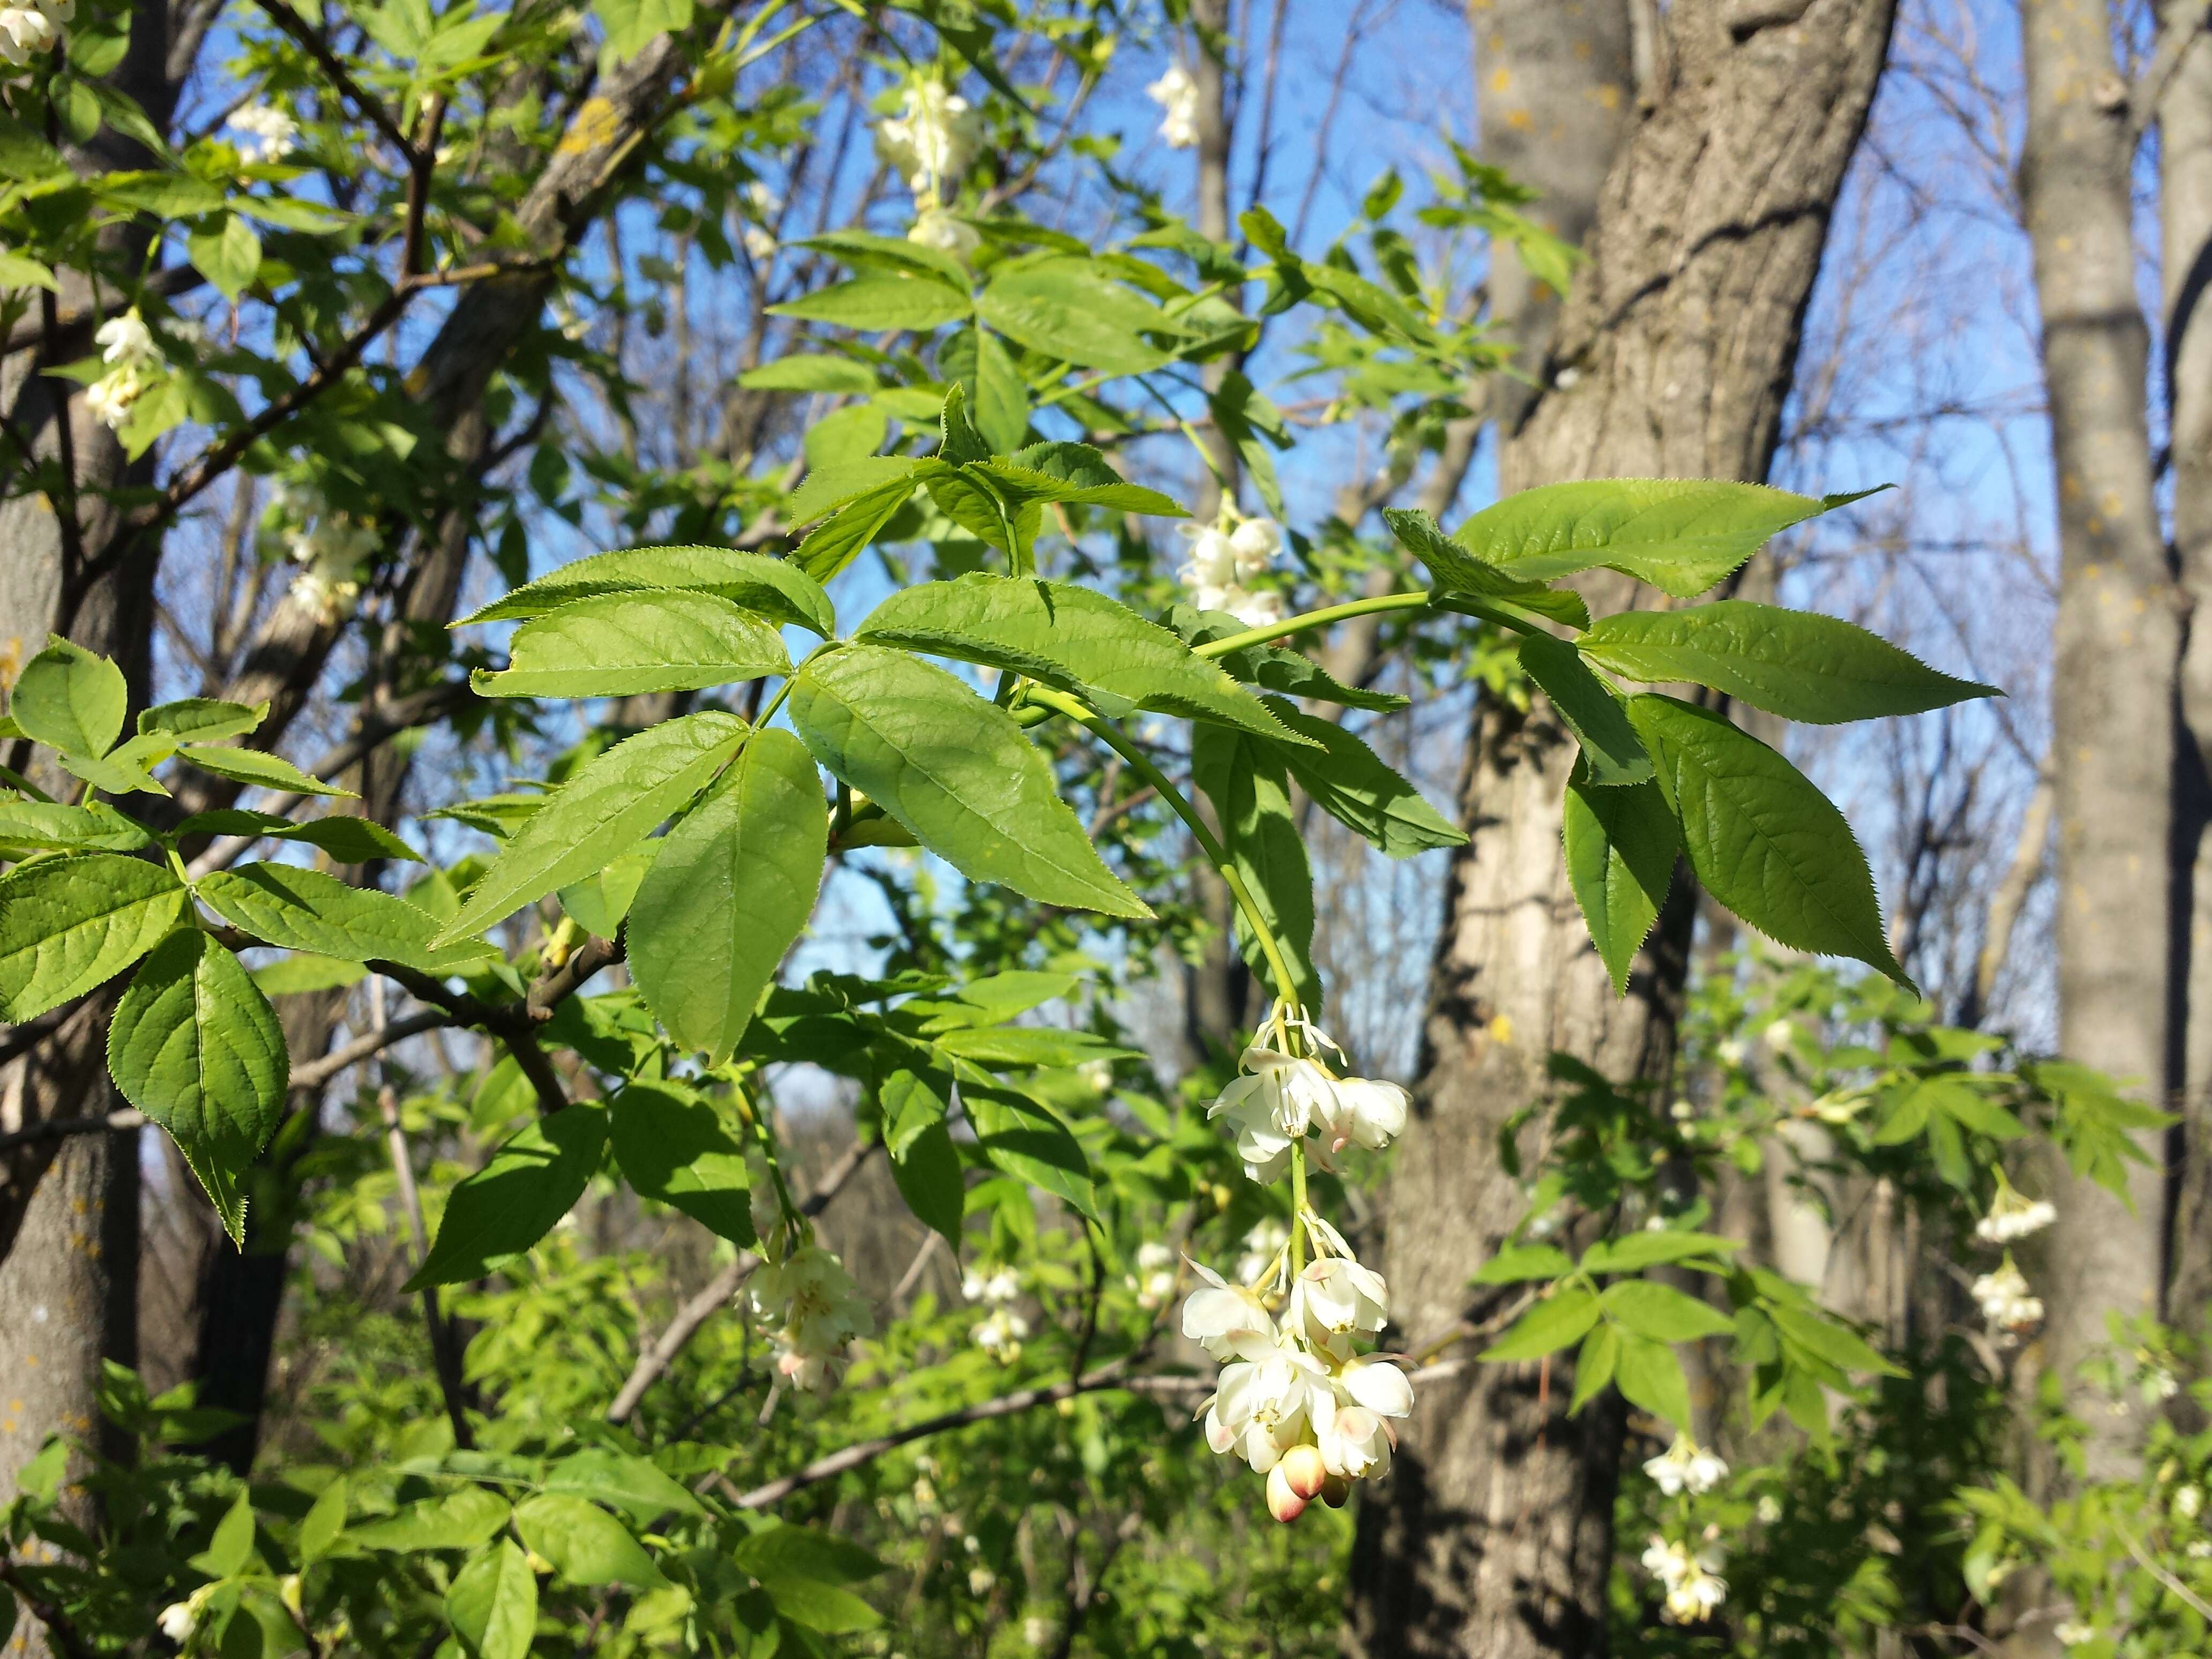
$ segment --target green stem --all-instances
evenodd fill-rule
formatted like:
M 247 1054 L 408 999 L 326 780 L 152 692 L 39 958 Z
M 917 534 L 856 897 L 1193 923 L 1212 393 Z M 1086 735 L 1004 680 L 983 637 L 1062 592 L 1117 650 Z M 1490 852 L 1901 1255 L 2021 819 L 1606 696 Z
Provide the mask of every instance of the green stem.
M 1290 1235 L 1291 1275 L 1294 1281 L 1298 1276 L 1304 1266 L 1305 1217 L 1308 1207 L 1306 1184 L 1307 1173 L 1304 1140 L 1301 1139 L 1293 1144 L 1291 1150 L 1291 1174 L 1294 1216 Z
M 1427 590 L 1373 597 L 1328 607 L 1253 629 L 1194 647 L 1198 655 L 1212 659 L 1240 649 L 1326 628 L 1337 622 L 1367 614 L 1424 608 L 1431 603 L 1431 595 Z
M 1208 860 L 1224 881 L 1261 945 L 1282 1001 L 1295 1008 L 1300 1002 L 1297 982 L 1263 914 L 1224 847 L 1185 796 L 1139 746 L 1109 722 L 1075 698 L 1033 682 L 1024 689 L 1026 701 L 1053 709 L 1084 725 L 1121 755 L 1126 763 L 1158 792 L 1190 830 Z

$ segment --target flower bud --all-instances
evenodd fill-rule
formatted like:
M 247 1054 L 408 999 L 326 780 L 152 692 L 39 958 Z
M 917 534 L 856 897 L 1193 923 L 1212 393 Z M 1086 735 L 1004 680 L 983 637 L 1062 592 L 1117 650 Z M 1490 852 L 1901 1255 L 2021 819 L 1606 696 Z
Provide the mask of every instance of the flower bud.
M 1267 1477 L 1266 1487 L 1267 1503 L 1271 1514 L 1279 1522 L 1288 1523 L 1296 1520 L 1304 1510 L 1308 1500 L 1293 1488 L 1289 1479 L 1285 1462 L 1278 1462 Z
M 1330 1474 L 1324 1481 L 1320 1492 L 1322 1501 L 1332 1509 L 1341 1509 L 1351 1494 L 1352 1482 L 1343 1475 Z
M 1286 1450 L 1279 1467 L 1285 1474 L 1286 1485 L 1301 1500 L 1310 1500 L 1320 1492 L 1328 1477 L 1328 1472 L 1319 1447 L 1303 1443 Z

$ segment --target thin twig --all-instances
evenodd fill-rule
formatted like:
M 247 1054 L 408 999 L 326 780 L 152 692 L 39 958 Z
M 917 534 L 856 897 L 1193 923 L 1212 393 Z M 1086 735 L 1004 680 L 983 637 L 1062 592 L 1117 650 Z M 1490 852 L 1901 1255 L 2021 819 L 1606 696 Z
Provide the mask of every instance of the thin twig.
M 338 91 L 380 131 L 403 158 L 411 156 L 413 148 L 383 102 L 362 87 L 327 42 L 284 0 L 256 0 L 275 24 L 306 51 Z

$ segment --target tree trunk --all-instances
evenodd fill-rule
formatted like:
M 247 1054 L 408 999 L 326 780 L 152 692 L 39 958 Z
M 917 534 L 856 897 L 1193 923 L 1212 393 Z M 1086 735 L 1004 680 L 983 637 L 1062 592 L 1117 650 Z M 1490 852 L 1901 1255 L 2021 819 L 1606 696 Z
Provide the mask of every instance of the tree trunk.
M 2212 774 L 2212 310 L 2204 304 L 2212 280 L 2212 36 L 2202 28 L 2203 7 L 2171 0 L 2161 8 L 2163 28 L 2191 33 L 2159 104 L 2162 288 L 2174 496 L 2172 514 L 2174 554 L 2188 614 L 2179 674 L 2180 712 L 2185 728 L 2178 745 L 2176 880 L 2188 884 L 2173 899 L 2177 918 L 2187 925 L 2186 995 L 2176 1000 L 2184 1015 L 2183 1147 L 2176 1171 L 2183 1177 L 2172 1218 L 2172 1270 L 2166 1317 L 2185 1329 L 2199 1329 L 2212 1303 L 2212 793 L 2206 781 Z
M 1499 463 L 1502 489 L 1615 473 L 1762 478 L 1769 467 L 1830 216 L 1874 94 L 1893 21 L 1893 0 L 1807 0 L 1759 5 L 1680 0 L 1651 26 L 1663 31 L 1649 105 L 1603 186 L 1585 267 L 1563 313 L 1539 388 Z M 1476 720 L 1462 807 L 1473 842 L 1456 856 L 1432 986 L 1411 1155 L 1398 1164 L 1389 1204 L 1394 1322 L 1407 1336 L 1424 1336 L 1469 1313 L 1467 1279 L 1519 1218 L 1525 1200 L 1494 1158 L 1497 1131 L 1542 1093 L 1547 1052 L 1563 1048 L 1618 1079 L 1661 1075 L 1670 1066 L 1692 895 L 1680 884 L 1625 1000 L 1617 1002 L 1584 933 L 1559 860 L 1560 803 L 1574 745 L 1541 702 L 1527 715 L 1486 706 Z M 1494 1659 L 1602 1652 L 1622 1413 L 1616 1401 L 1566 1418 L 1565 1376 L 1527 1365 L 1478 1368 L 1425 1391 L 1389 1480 L 1363 1510 L 1353 1566 L 1358 1636 L 1367 1655 L 1435 1654 Z M 1613 577 L 1589 584 L 1601 611 L 1633 601 L 1632 585 Z
M 2027 112 L 2020 182 L 2033 256 L 2057 492 L 2061 579 L 2053 681 L 2053 726 L 2058 828 L 2060 1042 L 2064 1052 L 2162 1100 L 2173 1079 L 2167 926 L 2179 620 L 2154 494 L 2145 400 L 2148 332 L 2135 288 L 2130 175 L 2135 142 L 2104 0 L 2024 0 L 2021 28 Z M 2141 1139 L 2153 1162 L 2131 1172 L 2133 1209 L 2089 1182 L 2057 1170 L 2058 1217 L 2048 1255 L 2046 1357 L 2072 1393 L 2081 1361 L 2107 1340 L 2106 1314 L 2154 1314 L 2163 1279 L 2164 1135 L 2147 1131 Z M 2140 1422 L 2098 1401 L 2087 1410 L 2087 1470 L 2092 1479 L 2127 1473 L 2140 1443 Z

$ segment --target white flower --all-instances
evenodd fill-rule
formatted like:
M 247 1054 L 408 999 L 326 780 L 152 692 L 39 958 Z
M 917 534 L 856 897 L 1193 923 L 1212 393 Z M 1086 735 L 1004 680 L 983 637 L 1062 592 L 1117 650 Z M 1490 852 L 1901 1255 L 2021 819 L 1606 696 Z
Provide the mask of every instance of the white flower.
M 765 264 L 774 258 L 779 247 L 778 240 L 769 231 L 760 226 L 748 224 L 742 228 L 741 239 L 746 252 L 757 264 Z
M 1776 1524 L 1782 1519 L 1783 1509 L 1778 1500 L 1772 1494 L 1763 1494 L 1758 1501 L 1755 1512 L 1757 1519 L 1763 1524 L 1771 1525 Z
M 42 6 L 21 4 L 0 6 L 0 60 L 15 67 L 27 64 L 33 55 L 50 50 L 59 37 L 55 21 Z
M 922 205 L 906 238 L 911 242 L 953 254 L 964 261 L 981 246 L 980 234 L 966 221 L 950 213 L 933 201 Z
M 2062 1645 L 2070 1647 L 2084 1644 L 2094 1639 L 2098 1633 L 2094 1626 L 2075 1620 L 2067 1620 L 2054 1626 L 2053 1634 Z
M 1382 1151 L 1404 1129 L 1410 1109 L 1410 1096 L 1404 1087 L 1382 1080 L 1352 1078 L 1337 1080 L 1334 1088 L 1337 1111 L 1324 1126 L 1334 1152 L 1351 1143 L 1370 1151 Z
M 1319 1449 L 1328 1473 L 1352 1480 L 1377 1477 L 1389 1472 L 1395 1443 L 1389 1424 L 1382 1416 L 1366 1407 L 1339 1406 L 1316 1414 L 1316 1425 Z
M 2153 1367 L 2142 1376 L 2141 1387 L 2146 1401 L 2153 1403 L 2172 1399 L 2179 1391 L 2180 1384 L 2178 1376 L 2171 1370 L 2162 1367 Z
M 1700 1496 L 1726 1478 L 1729 1471 L 1726 1462 L 1711 1451 L 1699 1448 L 1688 1436 L 1679 1433 L 1667 1452 L 1645 1462 L 1642 1467 L 1668 1498 L 1686 1492 Z
M 795 1387 L 826 1394 L 847 1360 L 850 1342 L 872 1331 L 872 1310 L 836 1256 L 817 1245 L 805 1244 L 781 1261 L 756 1269 L 749 1289 L 754 1310 L 773 1329 L 777 1352 L 776 1370 Z
M 1018 1276 L 1012 1269 L 1002 1267 L 986 1276 L 978 1269 L 969 1269 L 963 1277 L 963 1292 L 968 1300 L 1003 1304 L 1019 1297 L 1021 1287 Z
M 1732 1068 L 1739 1068 L 1743 1065 L 1747 1051 L 1745 1044 L 1738 1039 L 1730 1038 L 1722 1041 L 1717 1047 L 1717 1056 L 1723 1064 Z
M 763 223 L 772 219 L 781 210 L 781 198 L 764 180 L 756 179 L 748 183 L 742 192 L 742 198 L 746 209 L 753 218 Z
M 1175 1254 L 1170 1247 L 1153 1240 L 1140 1245 L 1134 1258 L 1138 1273 L 1127 1278 L 1127 1285 L 1137 1291 L 1138 1304 L 1147 1310 L 1158 1308 L 1172 1295 L 1177 1280 L 1174 1269 Z
M 85 395 L 87 410 L 111 430 L 119 429 L 127 420 L 131 408 L 146 388 L 147 383 L 136 368 L 118 368 L 87 386 Z
M 186 1600 L 164 1607 L 157 1616 L 157 1624 L 166 1638 L 180 1645 L 188 1640 L 197 1627 L 202 1613 L 216 1586 L 210 1584 L 201 1586 L 191 1592 Z
M 2212 1540 L 2196 1540 L 2186 1545 L 2185 1553 L 2190 1559 L 2212 1559 Z
M 883 121 L 878 128 L 878 145 L 884 158 L 901 172 L 916 195 L 956 183 L 972 161 L 981 138 L 981 117 L 966 100 L 933 78 L 910 82 L 904 91 L 900 115 Z
M 2201 1487 L 2192 1484 L 2183 1486 L 2177 1491 L 2172 1501 L 2172 1513 L 2184 1521 L 2194 1521 L 2202 1513 L 2205 1494 Z
M 272 106 L 255 104 L 234 111 L 226 120 L 225 125 L 246 136 L 238 147 L 245 160 L 255 162 L 274 161 L 290 153 L 295 148 L 300 126 L 288 112 Z
M 310 521 L 291 538 L 289 558 L 303 568 L 290 584 L 289 592 L 294 600 L 329 623 L 349 614 L 360 592 L 360 567 L 380 545 L 375 530 L 345 515 L 324 509 L 318 497 L 303 495 L 295 505 L 296 510 L 313 514 Z
M 1237 1261 L 1236 1276 L 1240 1283 L 1250 1285 L 1259 1279 L 1284 1250 L 1290 1238 L 1287 1226 L 1279 1220 L 1271 1217 L 1255 1224 L 1247 1234 L 1243 1242 L 1245 1253 Z
M 1978 1238 L 1984 1242 L 2002 1244 L 2035 1234 L 2051 1224 L 2057 1218 L 2055 1206 L 2047 1200 L 2027 1199 L 2001 1177 L 1997 1192 L 1988 1213 L 1978 1221 L 1974 1231 Z
M 970 1593 L 979 1597 L 989 1594 L 997 1583 L 995 1574 L 988 1567 L 978 1565 L 970 1568 L 967 1576 Z
M 1643 1566 L 1662 1582 L 1667 1616 L 1674 1622 L 1692 1623 L 1705 1620 L 1725 1599 L 1726 1582 L 1717 1574 L 1722 1561 L 1715 1552 L 1692 1552 L 1686 1543 L 1668 1540 L 1654 1534 L 1641 1559 Z
M 1140 1271 L 1150 1272 L 1172 1267 L 1176 1258 L 1174 1251 L 1167 1245 L 1156 1241 L 1148 1241 L 1139 1245 L 1135 1255 L 1135 1264 Z
M 1264 573 L 1270 568 L 1283 544 L 1280 528 L 1271 520 L 1257 516 L 1239 523 L 1229 538 L 1235 577 L 1243 580 Z
M 1276 1326 L 1257 1294 L 1240 1285 L 1232 1285 L 1208 1268 L 1193 1261 L 1192 1269 L 1206 1283 L 1186 1299 L 1182 1316 L 1182 1334 L 1200 1344 L 1218 1362 L 1271 1352 L 1278 1341 Z
M 1280 530 L 1270 520 L 1260 518 L 1232 521 L 1233 509 L 1225 509 L 1221 521 L 1212 526 L 1185 525 L 1179 530 L 1192 544 L 1190 556 L 1176 573 L 1199 610 L 1228 612 L 1251 627 L 1265 626 L 1282 617 L 1282 599 L 1279 592 L 1251 591 L 1246 584 L 1267 568 L 1280 544 Z
M 1208 1443 L 1218 1452 L 1234 1451 L 1260 1474 L 1271 1470 L 1286 1450 L 1305 1440 L 1310 1416 L 1316 1407 L 1334 1411 L 1334 1402 L 1327 1375 L 1319 1361 L 1300 1346 L 1281 1340 L 1265 1346 L 1249 1339 L 1244 1351 L 1255 1356 L 1225 1365 L 1218 1380 L 1217 1392 L 1206 1405 L 1205 1430 Z
M 1300 1273 L 1291 1290 L 1287 1322 L 1311 1346 L 1322 1347 L 1354 1332 L 1379 1333 L 1387 1320 L 1388 1290 L 1382 1277 L 1348 1257 L 1331 1257 L 1315 1260 Z
M 1410 1415 L 1414 1401 L 1410 1378 L 1395 1361 L 1378 1356 L 1348 1358 L 1335 1367 L 1331 1384 L 1340 1403 L 1357 1405 L 1382 1417 L 1395 1419 Z
M 104 321 L 94 336 L 95 343 L 104 348 L 101 360 L 111 366 L 126 368 L 158 366 L 162 361 L 155 339 L 136 307 Z
M 1795 1026 L 1788 1019 L 1776 1019 L 1765 1027 L 1761 1035 L 1761 1042 L 1769 1053 L 1780 1054 L 1791 1047 L 1796 1033 Z
M 1026 1320 L 1006 1307 L 998 1307 L 975 1328 L 971 1334 L 975 1345 L 1002 1365 L 1011 1365 L 1019 1358 L 1024 1341 L 1030 1333 Z
M 1171 65 L 1158 79 L 1146 86 L 1146 94 L 1163 108 L 1163 118 L 1158 131 L 1161 139 L 1171 149 L 1187 149 L 1197 146 L 1198 89 L 1194 78 L 1180 64 Z
M 1986 1321 L 2007 1331 L 2020 1331 L 2040 1323 L 2045 1315 L 2044 1304 L 2029 1292 L 2028 1285 L 2008 1255 L 1996 1271 L 1976 1278 L 1971 1290 Z

